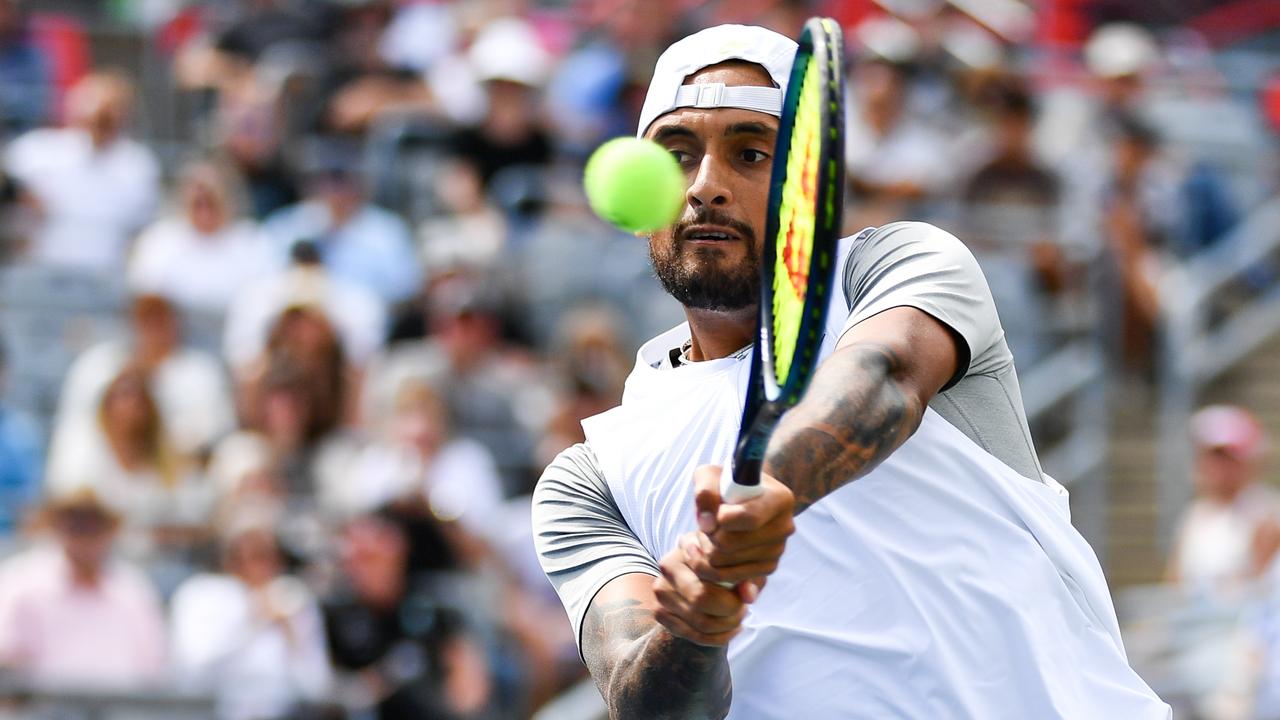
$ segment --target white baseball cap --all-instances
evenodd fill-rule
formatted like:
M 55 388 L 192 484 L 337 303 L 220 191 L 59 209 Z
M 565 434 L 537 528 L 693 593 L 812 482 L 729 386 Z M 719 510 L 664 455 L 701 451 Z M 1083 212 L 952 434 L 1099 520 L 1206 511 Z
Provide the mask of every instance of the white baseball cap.
M 746 109 L 780 117 L 785 93 L 797 47 L 797 42 L 763 27 L 726 24 L 702 30 L 672 44 L 658 59 L 640 115 L 637 136 L 642 138 L 650 125 L 659 117 L 676 109 L 685 107 Z M 758 64 L 765 68 L 777 87 L 744 86 L 726 86 L 722 83 L 683 84 L 688 76 L 704 68 L 729 60 L 740 60 Z

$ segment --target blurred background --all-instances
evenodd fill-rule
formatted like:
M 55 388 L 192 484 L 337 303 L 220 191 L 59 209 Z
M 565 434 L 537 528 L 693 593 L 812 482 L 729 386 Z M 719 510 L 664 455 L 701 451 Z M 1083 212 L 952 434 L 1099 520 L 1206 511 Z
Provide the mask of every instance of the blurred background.
M 847 231 L 898 219 L 930 220 L 963 238 L 983 265 L 1017 364 L 1026 406 L 1046 469 L 1072 490 L 1074 522 L 1092 543 L 1109 576 L 1133 665 L 1186 719 L 1280 718 L 1280 496 L 1273 438 L 1280 437 L 1280 4 L 1260 0 L 139 0 L 0 0 L 0 718 L 600 718 L 600 703 L 580 663 L 564 612 L 538 568 L 530 538 L 529 493 L 547 460 L 583 436 L 577 421 L 616 404 L 637 343 L 683 319 L 649 273 L 646 244 L 600 223 L 587 209 L 579 184 L 583 159 L 605 138 L 632 133 L 656 55 L 686 33 L 724 21 L 762 24 L 794 37 L 811 14 L 836 16 L 848 42 Z

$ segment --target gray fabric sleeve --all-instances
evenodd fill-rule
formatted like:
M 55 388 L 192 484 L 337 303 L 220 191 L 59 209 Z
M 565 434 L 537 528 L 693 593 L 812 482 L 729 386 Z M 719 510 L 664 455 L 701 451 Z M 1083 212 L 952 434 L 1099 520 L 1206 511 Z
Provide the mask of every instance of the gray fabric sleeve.
M 843 329 L 844 333 L 863 320 L 894 307 L 910 306 L 927 313 L 952 329 L 967 344 L 968 356 L 952 382 L 971 372 L 991 372 L 995 367 L 983 367 L 993 361 L 991 350 L 1002 342 L 1003 335 L 992 296 L 977 262 L 968 248 L 954 236 L 934 226 L 920 222 L 894 222 L 862 236 L 852 249 L 844 268 L 844 290 L 850 305 L 850 313 Z
M 560 453 L 543 473 L 533 495 L 532 518 L 535 545 L 541 565 L 564 605 L 580 647 L 582 622 L 587 609 L 597 592 L 613 579 L 629 573 L 660 574 L 657 564 L 633 533 L 618 510 L 595 456 L 586 444 L 577 444 Z

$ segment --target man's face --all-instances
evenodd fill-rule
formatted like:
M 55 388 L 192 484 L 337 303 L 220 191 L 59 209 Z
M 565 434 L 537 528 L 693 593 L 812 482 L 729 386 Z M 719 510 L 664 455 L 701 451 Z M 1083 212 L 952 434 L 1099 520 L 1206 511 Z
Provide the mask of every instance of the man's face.
M 735 311 L 753 307 L 758 301 L 760 266 L 772 156 L 778 125 L 778 118 L 758 112 L 731 108 L 684 108 L 657 118 L 644 135 L 672 152 L 685 174 L 687 187 L 683 214 L 676 224 L 650 236 L 650 253 L 656 274 L 666 291 L 687 307 L 715 311 Z M 773 86 L 766 70 L 754 64 L 729 62 L 708 67 L 691 76 L 686 84 L 723 83 L 727 86 Z

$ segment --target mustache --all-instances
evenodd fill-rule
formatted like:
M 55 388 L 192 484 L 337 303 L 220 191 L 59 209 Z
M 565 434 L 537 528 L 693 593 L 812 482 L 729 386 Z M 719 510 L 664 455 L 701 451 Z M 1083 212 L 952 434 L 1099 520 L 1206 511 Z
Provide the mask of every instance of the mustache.
M 732 217 L 720 210 L 703 206 L 695 209 L 691 216 L 682 217 L 672 228 L 672 237 L 682 239 L 692 226 L 705 224 L 722 226 L 730 229 L 744 239 L 751 242 L 755 242 L 755 233 L 753 228 L 746 223 Z

